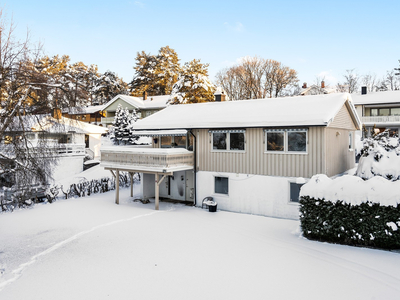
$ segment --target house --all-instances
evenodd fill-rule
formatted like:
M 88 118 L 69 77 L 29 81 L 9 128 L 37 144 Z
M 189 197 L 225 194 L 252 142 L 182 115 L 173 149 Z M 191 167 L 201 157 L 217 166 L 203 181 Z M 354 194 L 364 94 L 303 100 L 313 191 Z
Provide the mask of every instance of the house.
M 217 201 L 219 209 L 230 211 L 293 219 L 298 219 L 298 195 L 300 186 L 315 174 L 323 173 L 332 176 L 351 168 L 355 165 L 354 144 L 354 131 L 360 129 L 360 122 L 349 94 L 323 95 L 206 103 L 170 106 L 157 114 L 135 123 L 136 135 L 153 136 L 153 148 L 144 148 L 102 149 L 101 154 L 102 165 L 113 172 L 126 171 L 143 173 L 142 192 L 144 197 L 156 197 L 156 209 L 159 197 L 171 198 L 183 201 L 190 201 L 199 207 L 205 197 L 210 196 Z M 120 201 L 116 192 L 116 202 Z
M 7 132 L 5 143 L 2 147 L 7 147 L 7 142 L 17 137 L 22 134 L 25 134 L 30 142 L 28 147 L 35 148 L 40 143 L 46 142 L 46 148 L 52 150 L 51 152 L 57 159 L 57 166 L 52 176 L 56 180 L 82 172 L 84 159 L 86 154 L 95 159 L 100 158 L 101 135 L 108 131 L 106 128 L 67 118 L 61 116 L 61 111 L 55 108 L 52 115 L 29 115 L 23 117 L 24 129 L 11 127 Z
M 62 111 L 62 116 L 68 118 L 96 125 L 101 125 L 101 117 L 105 117 L 105 113 L 103 111 L 103 105 L 93 105 L 95 106 L 82 107 L 78 107 L 64 108 Z
M 369 137 L 374 134 L 382 132 L 387 129 L 389 129 L 391 135 L 398 135 L 400 127 L 400 91 L 390 91 L 367 93 L 367 88 L 362 88 L 362 93 L 352 95 L 354 105 L 355 105 L 357 112 L 361 119 L 363 129 L 362 130 L 362 137 Z
M 152 96 L 148 96 L 145 91 L 142 98 L 125 95 L 118 95 L 116 96 L 103 106 L 103 111 L 105 115 L 101 120 L 102 124 L 106 126 L 112 125 L 118 105 L 121 104 L 123 108 L 127 108 L 131 113 L 133 109 L 138 110 L 138 117 L 143 118 L 147 117 L 158 111 L 164 109 L 167 105 L 167 101 L 170 95 Z
M 307 83 L 305 82 L 304 82 L 301 90 L 300 95 L 304 96 L 307 95 L 313 95 L 326 94 L 335 93 L 337 92 L 335 87 L 330 86 L 326 86 L 324 81 L 321 81 L 321 86 L 314 84 L 309 87 L 307 87 Z

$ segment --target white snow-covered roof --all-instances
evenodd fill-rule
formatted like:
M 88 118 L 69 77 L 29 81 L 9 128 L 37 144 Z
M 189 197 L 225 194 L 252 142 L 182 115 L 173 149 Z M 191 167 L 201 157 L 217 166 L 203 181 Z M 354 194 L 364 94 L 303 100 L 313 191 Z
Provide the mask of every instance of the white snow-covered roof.
M 53 133 L 68 132 L 72 131 L 77 133 L 96 134 L 101 134 L 105 133 L 109 130 L 104 127 L 95 125 L 80 121 L 62 117 L 61 119 L 56 119 L 50 116 L 46 116 L 38 122 L 31 126 L 32 130 L 40 131 L 44 131 Z
M 206 128 L 233 128 L 256 127 L 299 126 L 327 126 L 337 114 L 347 100 L 351 106 L 351 97 L 348 93 L 335 94 L 278 98 L 204 103 L 194 104 L 172 105 L 163 110 L 158 113 L 136 122 L 134 126 L 135 130 L 183 129 Z M 350 112 L 354 114 L 354 107 Z
M 179 129 L 181 130 L 138 130 L 132 131 L 132 135 L 145 136 L 184 136 L 187 134 L 187 130 L 183 129 Z
M 352 94 L 351 96 L 353 100 L 353 104 L 355 105 L 384 104 L 391 104 L 395 103 L 400 104 L 400 91 L 385 91 L 383 92 L 378 92 L 368 93 L 363 95 L 361 94 Z
M 146 100 L 143 101 L 144 107 L 145 109 L 149 109 L 164 108 L 167 106 L 166 104 L 170 96 L 168 95 L 161 95 L 157 96 L 148 96 Z
M 71 115 L 76 114 L 90 114 L 103 110 L 104 106 L 105 105 L 97 105 L 97 106 L 79 107 L 74 107 L 63 109 L 63 113 L 67 113 Z
M 169 95 L 154 96 L 148 96 L 146 100 L 143 100 L 142 98 L 125 95 L 117 95 L 107 103 L 104 105 L 103 110 L 105 110 L 113 103 L 119 99 L 120 99 L 137 108 L 142 109 L 151 109 L 164 108 L 168 105 L 166 103 L 169 97 Z

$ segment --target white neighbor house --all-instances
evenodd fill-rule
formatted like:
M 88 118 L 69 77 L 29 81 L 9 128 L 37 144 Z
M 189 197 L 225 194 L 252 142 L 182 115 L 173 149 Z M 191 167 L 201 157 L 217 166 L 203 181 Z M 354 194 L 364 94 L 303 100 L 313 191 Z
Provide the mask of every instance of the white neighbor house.
M 143 197 L 156 197 L 156 209 L 159 196 L 192 202 L 201 207 L 203 198 L 211 195 L 218 204 L 218 209 L 237 212 L 293 219 L 298 219 L 298 195 L 300 186 L 315 174 L 323 173 L 332 176 L 351 168 L 355 165 L 354 144 L 354 131 L 360 129 L 360 122 L 349 94 L 323 95 L 251 100 L 180 105 L 172 105 L 152 116 L 146 118 L 135 123 L 136 134 L 153 137 L 153 148 L 130 149 L 124 146 L 123 150 L 102 149 L 101 161 L 104 168 L 116 171 L 142 172 L 144 174 L 142 182 Z

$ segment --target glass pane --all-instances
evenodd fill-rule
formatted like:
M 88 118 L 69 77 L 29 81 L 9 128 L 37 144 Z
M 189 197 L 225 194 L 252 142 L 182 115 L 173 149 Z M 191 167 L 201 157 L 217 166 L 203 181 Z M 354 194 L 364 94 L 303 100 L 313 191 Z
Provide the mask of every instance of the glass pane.
M 284 132 L 267 132 L 267 151 L 284 151 Z
M 307 134 L 306 132 L 288 132 L 288 151 L 302 152 L 306 152 Z
M 349 149 L 352 149 L 353 147 L 353 136 L 351 132 L 349 134 Z
M 389 116 L 390 112 L 390 108 L 382 108 L 380 109 L 379 110 L 379 115 L 382 116 Z
M 171 148 L 172 138 L 171 136 L 161 136 L 161 148 Z
M 174 147 L 179 148 L 186 148 L 186 136 L 175 136 L 174 139 Z
M 391 115 L 394 116 L 400 116 L 400 108 L 391 108 Z
M 244 150 L 244 133 L 230 133 L 230 150 Z
M 378 109 L 376 108 L 371 108 L 371 116 L 378 116 Z
M 290 201 L 293 202 L 299 202 L 299 198 L 300 190 L 303 185 L 304 184 L 299 184 L 291 182 L 290 185 Z
M 398 128 L 390 128 L 389 131 L 389 136 L 392 137 L 398 137 Z
M 222 150 L 226 150 L 226 135 L 228 134 L 224 133 L 213 133 L 213 149 Z
M 228 194 L 228 178 L 224 177 L 215 177 L 215 193 L 224 194 Z

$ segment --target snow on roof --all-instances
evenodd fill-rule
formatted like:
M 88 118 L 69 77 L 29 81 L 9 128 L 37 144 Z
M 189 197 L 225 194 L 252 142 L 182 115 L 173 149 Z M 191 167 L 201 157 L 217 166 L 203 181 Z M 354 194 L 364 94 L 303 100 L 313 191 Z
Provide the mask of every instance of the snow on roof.
M 160 129 L 220 128 L 263 127 L 296 126 L 327 126 L 336 115 L 346 101 L 351 101 L 351 96 L 347 93 L 343 94 L 335 94 L 264 99 L 234 101 L 224 102 L 214 102 L 194 104 L 190 104 L 172 105 L 154 115 L 138 121 L 133 125 L 136 130 L 145 129 L 149 130 Z
M 142 98 L 125 95 L 117 95 L 107 103 L 104 105 L 103 110 L 105 110 L 113 103 L 119 99 L 120 99 L 137 108 L 142 109 L 149 109 L 164 108 L 167 106 L 166 103 L 169 97 L 169 95 L 152 96 L 148 96 L 146 100 L 144 100 L 140 99 Z
M 32 126 L 32 130 L 50 132 L 54 133 L 65 132 L 69 132 L 71 131 L 79 133 L 96 134 L 101 134 L 106 133 L 109 129 L 99 126 L 80 121 L 62 117 L 61 119 L 56 119 L 48 115 L 37 122 Z
M 63 109 L 63 112 L 66 112 L 71 115 L 76 114 L 90 114 L 103 110 L 104 106 L 105 105 L 97 105 L 97 106 L 79 107 L 74 107 Z
M 353 104 L 356 105 L 380 104 L 382 104 L 396 103 L 400 104 L 400 91 L 385 91 L 383 92 L 378 92 L 363 94 L 365 95 L 359 94 L 352 94 L 351 96 L 353 100 Z
M 187 130 L 134 130 L 136 131 L 132 131 L 132 135 L 145 136 L 184 136 L 187 134 Z
M 146 100 L 143 101 L 143 102 L 145 109 L 166 108 L 165 107 L 168 105 L 166 104 L 170 96 L 171 95 L 161 95 L 157 96 L 148 96 Z

